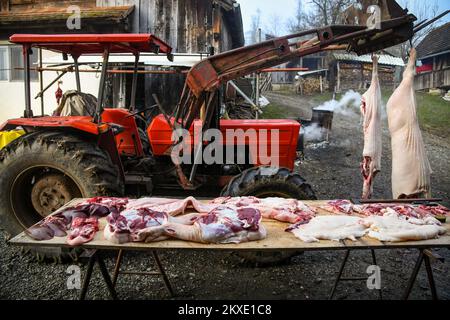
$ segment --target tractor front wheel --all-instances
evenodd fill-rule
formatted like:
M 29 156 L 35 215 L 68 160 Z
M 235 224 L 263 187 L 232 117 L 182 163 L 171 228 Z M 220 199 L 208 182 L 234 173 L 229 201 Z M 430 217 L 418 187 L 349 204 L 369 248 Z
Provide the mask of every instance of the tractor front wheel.
M 253 196 L 261 198 L 274 197 L 289 198 L 301 200 L 315 200 L 317 199 L 310 185 L 298 174 L 293 172 L 286 168 L 260 167 L 255 167 L 246 170 L 234 177 L 222 191 L 220 196 L 230 196 L 234 197 L 241 196 Z
M 310 185 L 298 174 L 293 172 L 286 168 L 260 167 L 254 167 L 244 171 L 239 175 L 235 176 L 221 192 L 221 196 L 230 196 L 234 197 L 241 196 L 254 196 L 260 198 L 274 197 L 298 199 L 299 200 L 315 200 L 317 199 Z M 281 251 L 257 251 L 239 252 L 233 253 L 243 262 L 258 265 L 272 265 L 282 263 L 290 260 L 293 256 L 301 254 L 303 252 Z
M 105 195 L 123 195 L 123 183 L 117 167 L 112 163 L 108 154 L 93 142 L 85 140 L 75 135 L 70 135 L 60 132 L 36 132 L 20 137 L 0 151 L 0 209 L 0 225 L 12 236 L 16 235 L 61 207 L 74 198 L 81 198 Z M 68 254 L 56 249 L 48 250 L 41 250 L 35 248 L 31 250 L 39 259 L 50 258 L 59 258 Z

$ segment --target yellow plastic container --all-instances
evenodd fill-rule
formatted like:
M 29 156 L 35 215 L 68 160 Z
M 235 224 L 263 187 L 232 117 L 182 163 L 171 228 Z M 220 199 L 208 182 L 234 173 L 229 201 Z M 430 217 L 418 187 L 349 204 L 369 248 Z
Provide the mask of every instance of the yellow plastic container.
M 23 130 L 13 130 L 11 131 L 0 131 L 0 150 L 16 139 L 25 134 L 25 131 Z

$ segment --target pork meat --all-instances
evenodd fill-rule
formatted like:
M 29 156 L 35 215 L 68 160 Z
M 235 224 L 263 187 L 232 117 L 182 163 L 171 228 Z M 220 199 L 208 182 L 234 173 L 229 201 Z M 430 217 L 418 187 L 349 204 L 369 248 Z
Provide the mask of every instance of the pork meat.
M 369 89 L 364 93 L 362 97 L 361 112 L 363 119 L 364 147 L 363 152 L 363 159 L 361 165 L 361 170 L 363 178 L 363 186 L 362 199 L 369 199 L 372 197 L 373 187 L 373 181 L 376 175 L 381 170 L 382 143 L 381 114 L 382 102 L 380 85 L 378 75 L 378 58 L 374 55 L 372 57 L 373 63 L 372 80 Z
M 450 215 L 450 210 L 442 205 L 414 205 L 410 204 L 388 203 L 353 204 L 350 200 L 332 200 L 318 207 L 332 213 L 338 215 L 346 214 L 347 215 L 372 216 L 383 216 L 388 209 L 395 211 L 398 215 L 407 217 L 424 219 L 429 216 L 446 215 Z
M 394 198 L 431 198 L 430 176 L 432 172 L 430 164 L 428 160 L 422 136 L 417 119 L 416 102 L 414 87 L 414 82 L 416 58 L 416 49 L 411 49 L 409 60 L 403 75 L 403 79 L 401 83 L 390 98 L 387 104 L 387 109 L 389 128 L 391 136 L 392 156 L 392 190 Z
M 254 208 L 259 210 L 264 218 L 268 219 L 272 219 L 283 222 L 296 223 L 303 221 L 308 221 L 315 215 L 316 211 L 314 208 L 310 207 L 301 201 L 295 199 L 275 198 L 277 197 L 263 198 L 261 199 L 251 196 L 245 197 L 223 197 L 214 199 L 211 203 L 224 205 L 238 208 L 249 207 Z
M 95 217 L 85 218 L 81 218 L 77 217 L 72 222 L 71 229 L 68 235 L 67 239 L 67 243 L 72 246 L 78 246 L 88 242 L 92 240 L 99 229 L 98 219 Z
M 216 206 L 207 205 L 202 203 L 193 197 L 188 197 L 182 200 L 177 199 L 163 198 L 155 198 L 143 198 L 135 200 L 131 200 L 126 207 L 126 209 L 131 209 L 148 208 L 160 212 L 164 212 L 169 215 L 174 216 L 182 214 L 189 208 L 193 209 L 200 213 L 207 213 L 215 208 Z
M 87 200 L 77 205 L 65 209 L 47 217 L 42 221 L 31 227 L 26 230 L 26 234 L 32 238 L 39 241 L 52 239 L 54 237 L 62 237 L 66 236 L 68 231 L 73 229 L 73 221 L 76 219 L 86 219 L 91 218 L 96 219 L 104 217 L 113 212 L 118 213 L 125 208 L 125 204 L 129 201 L 125 198 L 96 197 Z M 70 243 L 75 243 L 71 239 Z
M 144 228 L 148 231 L 151 229 L 156 229 L 169 223 L 184 225 L 191 225 L 202 215 L 198 213 L 189 214 L 178 217 L 171 216 L 165 212 L 161 212 L 146 208 L 140 208 L 136 209 L 127 209 L 118 214 L 110 214 L 107 218 L 108 223 L 104 230 L 104 238 L 111 242 L 120 244 L 134 241 L 137 242 L 143 241 L 141 237 L 140 233 Z M 167 239 L 169 236 L 161 234 L 161 236 L 153 239 L 153 241 L 159 241 Z
M 338 199 L 337 200 L 333 200 L 329 201 L 324 205 L 319 206 L 319 209 L 320 208 L 334 214 L 341 215 L 343 214 L 350 215 L 357 213 L 361 210 L 361 206 L 353 204 L 352 202 L 348 200 Z
M 178 223 L 168 223 L 155 228 L 142 229 L 138 234 L 140 240 L 147 242 L 156 241 L 162 237 L 166 236 L 183 240 L 202 243 L 239 243 L 263 239 L 266 237 L 266 231 L 261 222 L 262 216 L 258 209 L 247 207 L 238 208 L 234 207 L 220 206 L 215 209 L 206 215 L 202 216 L 191 225 L 185 225 Z

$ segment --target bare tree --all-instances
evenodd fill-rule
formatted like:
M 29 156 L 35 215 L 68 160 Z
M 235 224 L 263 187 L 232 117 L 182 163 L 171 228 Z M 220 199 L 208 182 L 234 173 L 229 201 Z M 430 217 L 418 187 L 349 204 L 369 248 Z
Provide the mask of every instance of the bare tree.
M 257 42 L 257 37 L 258 29 L 261 28 L 261 11 L 259 8 L 255 11 L 257 12 L 253 15 L 252 16 L 251 28 L 250 29 L 247 33 L 247 40 L 249 44 L 252 44 Z
M 311 4 L 313 8 L 311 12 L 306 16 L 306 20 L 308 24 L 312 27 L 316 27 L 325 26 L 329 25 L 336 24 L 341 17 L 342 13 L 349 7 L 357 1 L 355 0 L 311 0 Z
M 283 18 L 276 14 L 271 14 L 269 17 L 268 25 L 266 25 L 264 29 L 265 33 L 271 36 L 278 37 L 276 36 L 280 36 Z
M 304 0 L 297 0 L 296 10 L 295 12 L 295 16 L 287 20 L 287 29 L 292 33 L 298 32 L 307 29 L 307 14 L 304 8 L 303 4 Z
M 399 3 L 403 8 L 408 8 L 409 12 L 413 14 L 418 18 L 416 24 L 426 19 L 432 18 L 438 15 L 439 6 L 437 0 L 429 0 L 425 1 L 421 0 L 400 0 Z M 424 38 L 428 34 L 438 26 L 440 25 L 439 20 L 434 23 L 428 26 L 416 34 L 412 40 L 411 43 L 407 42 L 400 45 L 400 53 L 402 57 L 406 57 L 411 47 L 411 46 L 416 47 Z

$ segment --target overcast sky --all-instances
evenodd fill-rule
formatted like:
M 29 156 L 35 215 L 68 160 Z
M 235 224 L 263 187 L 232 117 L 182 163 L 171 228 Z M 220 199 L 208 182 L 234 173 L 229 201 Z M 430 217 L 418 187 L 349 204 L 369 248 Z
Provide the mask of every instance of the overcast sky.
M 245 33 L 250 29 L 252 17 L 256 12 L 258 8 L 261 10 L 262 16 L 262 27 L 272 29 L 275 27 L 279 29 L 279 35 L 288 34 L 287 26 L 287 22 L 289 18 L 294 16 L 295 14 L 297 0 L 236 0 L 240 3 L 241 7 Z M 439 11 L 441 12 L 450 8 L 450 0 L 428 0 L 427 3 L 437 1 L 439 7 Z M 444 22 L 450 22 L 450 14 L 441 20 Z M 425 0 L 409 0 L 409 4 L 415 1 L 423 2 Z M 304 5 L 308 7 L 309 0 L 304 0 Z M 404 3 L 408 0 L 400 0 L 399 3 Z

